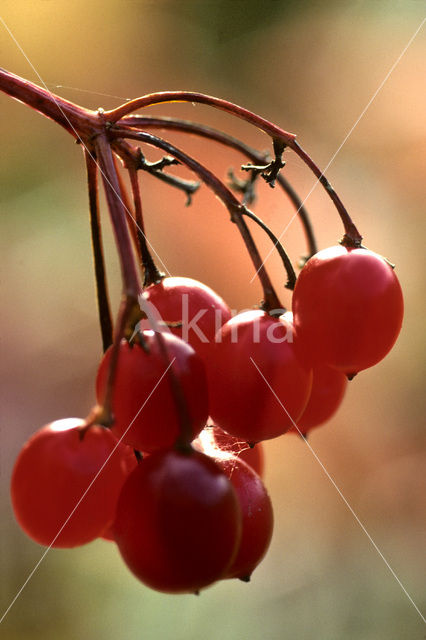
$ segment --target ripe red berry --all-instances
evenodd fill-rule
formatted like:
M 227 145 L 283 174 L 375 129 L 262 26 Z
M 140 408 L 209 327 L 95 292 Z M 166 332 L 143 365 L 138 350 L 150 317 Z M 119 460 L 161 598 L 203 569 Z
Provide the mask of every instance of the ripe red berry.
M 227 578 L 239 578 L 247 581 L 266 553 L 271 540 L 273 529 L 273 513 L 271 501 L 263 482 L 253 469 L 241 459 L 228 455 L 222 455 L 214 459 L 229 479 L 238 497 L 242 515 L 242 532 L 241 539 L 236 556 L 226 573 Z
M 117 544 L 125 562 L 133 573 L 144 583 L 154 589 L 170 593 L 195 592 L 223 577 L 234 557 L 241 535 L 241 513 L 235 493 L 229 481 L 213 460 L 201 453 L 192 450 L 187 453 L 172 450 L 155 453 L 143 460 L 127 479 L 118 501 L 114 532 Z
M 123 442 L 139 450 L 148 452 L 173 446 L 180 434 L 181 425 L 168 374 L 166 372 L 167 364 L 158 344 L 158 340 L 153 331 L 145 331 L 141 334 L 145 344 L 145 349 L 137 344 L 130 344 L 123 340 L 121 344 L 113 391 L 112 404 L 114 419 L 112 430 L 118 439 L 123 436 Z M 192 437 L 195 437 L 204 426 L 208 416 L 208 399 L 206 377 L 203 362 L 191 347 L 182 340 L 167 332 L 162 334 L 173 373 L 176 377 L 185 400 L 192 429 Z M 111 351 L 111 347 L 105 354 L 100 364 L 96 382 L 96 391 L 98 402 L 102 402 L 107 382 Z
M 214 422 L 227 432 L 248 442 L 253 443 L 281 435 L 293 425 L 292 420 L 297 421 L 308 403 L 312 378 L 311 368 L 300 359 L 297 352 L 297 336 L 290 322 L 284 317 L 274 318 L 262 311 L 249 311 L 235 316 L 223 326 L 220 335 L 221 341 L 206 367 L 209 385 L 210 414 Z
M 337 368 L 347 374 L 352 375 L 379 362 L 391 349 L 400 331 L 403 317 L 403 300 L 401 288 L 393 269 L 381 256 L 366 249 L 353 249 L 338 245 L 321 251 L 312 257 L 303 268 L 297 280 L 293 296 L 294 325 L 311 358 L 317 362 Z
M 75 418 L 54 421 L 36 432 L 23 447 L 15 463 L 11 481 L 11 492 L 12 504 L 17 521 L 29 536 L 42 545 L 58 547 L 72 547 L 87 543 L 99 536 L 113 522 L 118 495 L 129 472 L 128 448 L 118 443 L 110 431 L 99 426 L 90 427 L 81 439 L 82 420 Z
M 200 282 L 189 278 L 179 277 L 166 277 L 159 283 L 149 286 L 144 292 L 144 297 L 155 307 L 164 322 L 182 322 L 182 327 L 171 327 L 171 332 L 188 342 L 203 358 L 207 358 L 214 343 L 214 338 L 221 326 L 231 318 L 231 311 L 223 299 L 210 288 Z
M 291 430 L 297 433 L 299 431 L 304 435 L 313 428 L 318 426 L 329 420 L 338 409 L 342 401 L 347 385 L 347 378 L 342 372 L 327 366 L 321 365 L 317 365 L 313 367 L 313 378 L 311 394 L 307 405 L 302 415 L 297 422 L 298 430 L 294 426 Z

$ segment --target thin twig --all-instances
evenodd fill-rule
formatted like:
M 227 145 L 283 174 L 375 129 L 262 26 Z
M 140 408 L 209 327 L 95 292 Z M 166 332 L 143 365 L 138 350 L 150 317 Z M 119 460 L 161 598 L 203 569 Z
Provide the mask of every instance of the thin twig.
M 285 287 L 290 290 L 294 289 L 296 281 L 296 274 L 289 257 L 279 240 L 272 231 L 261 219 L 248 209 L 244 208 L 242 210 L 242 214 L 250 218 L 263 229 L 272 241 L 280 256 L 287 273 L 287 282 Z
M 98 192 L 97 167 L 95 160 L 88 151 L 84 148 L 84 155 L 86 163 L 89 199 L 90 219 L 92 244 L 94 261 L 99 319 L 102 338 L 103 349 L 104 353 L 112 343 L 113 339 L 113 331 L 111 313 L 106 279 L 106 275 L 100 222 Z

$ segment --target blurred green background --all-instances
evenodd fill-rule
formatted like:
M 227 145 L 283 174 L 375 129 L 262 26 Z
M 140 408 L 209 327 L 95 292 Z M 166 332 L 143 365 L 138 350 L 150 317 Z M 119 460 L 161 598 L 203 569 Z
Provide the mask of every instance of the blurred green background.
M 2 17 L 50 90 L 91 108 L 116 106 L 124 99 L 152 91 L 185 88 L 218 95 L 244 105 L 295 133 L 320 166 L 326 166 L 424 17 L 423 1 L 354 1 L 126 0 L 120 1 L 2 0 Z M 167 596 L 147 590 L 126 570 L 113 545 L 100 540 L 76 550 L 49 552 L 0 627 L 0 636 L 15 640 L 127 639 L 220 640 L 240 639 L 391 640 L 424 638 L 423 621 L 303 441 L 289 434 L 266 444 L 266 480 L 275 508 L 276 526 L 270 551 L 248 585 L 236 581 L 217 584 L 199 596 Z M 426 32 L 422 29 L 326 172 L 365 236 L 365 244 L 394 261 L 405 293 L 406 316 L 399 342 L 385 361 L 355 378 L 335 419 L 311 435 L 310 444 L 419 608 L 425 607 L 425 541 L 424 282 L 426 106 L 424 87 Z M 9 501 L 9 475 L 18 450 L 33 431 L 55 418 L 86 415 L 94 399 L 93 381 L 101 349 L 94 293 L 84 169 L 81 151 L 59 127 L 2 94 L 0 98 L 0 177 L 2 281 L 1 575 L 1 611 L 5 610 L 43 553 L 15 524 Z M 172 274 L 199 278 L 220 292 L 236 310 L 258 303 L 260 290 L 239 237 L 219 203 L 204 189 L 195 197 L 192 209 L 184 208 L 184 197 L 148 176 L 141 177 L 148 236 Z M 264 150 L 268 139 L 240 122 L 202 106 L 166 105 L 151 109 L 151 113 L 179 115 L 219 127 Z M 322 248 L 336 242 L 343 233 L 334 208 L 318 186 L 307 201 Z M 261 185 L 255 210 L 280 234 L 294 214 L 281 192 Z M 228 167 L 239 168 L 241 158 L 212 144 L 170 135 L 224 178 Z M 1 65 L 37 83 L 36 73 L 0 22 Z M 315 180 L 299 160 L 289 153 L 285 173 L 304 198 Z M 116 309 L 120 287 L 118 267 L 107 218 L 104 214 L 110 285 Z M 294 261 L 306 250 L 298 220 L 293 221 L 283 239 Z M 279 260 L 271 256 L 267 266 L 280 294 L 284 280 Z M 264 255 L 270 244 L 254 230 Z M 290 304 L 288 293 L 281 293 L 284 304 Z

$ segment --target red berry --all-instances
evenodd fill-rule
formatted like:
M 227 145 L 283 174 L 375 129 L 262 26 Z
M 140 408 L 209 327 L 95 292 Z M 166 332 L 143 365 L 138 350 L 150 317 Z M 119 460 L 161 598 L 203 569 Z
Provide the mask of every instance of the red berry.
M 110 431 L 99 426 L 90 427 L 81 439 L 82 420 L 75 418 L 54 421 L 35 433 L 24 446 L 17 459 L 12 473 L 11 492 L 12 503 L 17 521 L 29 536 L 42 545 L 57 547 L 72 547 L 87 543 L 99 536 L 113 522 L 118 495 L 129 471 L 127 447 L 118 443 Z
M 212 459 L 196 451 L 186 453 L 170 450 L 153 454 L 141 462 L 128 478 L 120 495 L 114 527 L 116 541 L 125 562 L 133 573 L 144 583 L 154 589 L 171 593 L 194 592 L 223 577 L 234 557 L 241 535 L 241 514 L 236 496 L 229 481 Z
M 396 340 L 402 325 L 403 313 L 403 300 L 401 288 L 393 269 L 381 256 L 366 249 L 351 249 L 339 245 L 321 251 L 312 257 L 303 268 L 297 280 L 293 296 L 294 323 L 300 338 L 305 344 L 310 357 L 317 362 L 337 368 L 347 374 L 352 375 L 377 363 L 389 352 Z
M 240 505 L 242 516 L 242 532 L 241 539 L 236 556 L 226 573 L 226 577 L 248 580 L 253 572 L 265 555 L 271 540 L 273 529 L 273 513 L 271 501 L 267 491 L 260 478 L 253 469 L 242 460 L 233 456 L 223 455 L 214 459 L 229 479 L 237 495 Z
M 164 322 L 182 322 L 182 327 L 172 327 L 171 332 L 183 339 L 193 347 L 201 357 L 208 358 L 211 349 L 214 344 L 214 338 L 221 326 L 231 318 L 231 311 L 223 299 L 211 289 L 200 282 L 189 278 L 179 277 L 166 277 L 159 283 L 150 286 L 144 291 L 144 295 L 155 308 Z
M 143 331 L 142 336 L 147 349 L 135 344 L 131 345 L 123 340 L 121 344 L 113 391 L 112 404 L 114 419 L 112 431 L 119 438 L 123 437 L 123 442 L 139 450 L 148 452 L 173 446 L 180 434 L 181 424 L 170 382 L 169 376 L 166 372 L 167 364 L 158 344 L 158 340 L 153 331 Z M 194 438 L 204 426 L 208 416 L 208 401 L 206 377 L 203 363 L 191 347 L 182 340 L 167 332 L 162 334 L 173 373 L 176 377 L 187 405 L 192 432 Z M 102 402 L 106 388 L 111 351 L 111 347 L 105 354 L 100 364 L 96 382 L 96 391 L 98 402 Z
M 312 375 L 310 367 L 300 360 L 297 351 L 297 335 L 286 318 L 274 318 L 261 311 L 249 311 L 236 316 L 226 323 L 220 333 L 221 340 L 213 356 L 206 366 L 209 384 L 210 414 L 214 422 L 227 432 L 250 443 L 279 436 L 288 430 L 299 418 L 306 406 L 310 394 Z
M 344 396 L 347 384 L 347 378 L 342 372 L 323 365 L 317 365 L 313 367 L 313 378 L 311 394 L 305 410 L 297 422 L 298 430 L 294 426 L 291 430 L 297 433 L 299 431 L 304 435 L 313 428 L 318 426 L 329 420 L 338 409 Z

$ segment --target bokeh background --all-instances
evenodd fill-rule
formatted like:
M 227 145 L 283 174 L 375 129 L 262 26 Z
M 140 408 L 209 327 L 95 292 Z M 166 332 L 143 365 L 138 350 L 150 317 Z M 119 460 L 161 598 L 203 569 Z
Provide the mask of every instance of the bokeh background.
M 425 16 L 423 1 L 381 1 L 125 0 L 121 1 L 1 0 L 2 17 L 29 60 L 0 22 L 1 66 L 37 82 L 32 63 L 51 90 L 91 108 L 116 106 L 125 99 L 156 90 L 187 88 L 217 95 L 244 105 L 297 134 L 321 168 L 328 163 Z M 11 640 L 132 639 L 278 640 L 290 638 L 324 640 L 392 640 L 424 638 L 424 622 L 302 439 L 288 435 L 266 444 L 266 481 L 275 507 L 276 523 L 271 549 L 248 586 L 237 581 L 219 583 L 198 596 L 164 596 L 144 588 L 125 568 L 112 544 L 100 540 L 76 550 L 52 550 L 40 565 L 0 627 L 0 635 Z M 385 361 L 354 379 L 335 419 L 312 434 L 309 443 L 418 607 L 425 607 L 425 540 L 424 283 L 426 104 L 424 86 L 426 35 L 423 27 L 326 172 L 363 233 L 366 245 L 394 261 L 405 293 L 406 317 L 399 341 Z M 9 500 L 9 480 L 14 459 L 30 433 L 55 418 L 86 415 L 94 399 L 93 382 L 101 350 L 94 293 L 84 169 L 81 151 L 59 127 L 2 94 L 0 98 L 0 170 L 2 303 L 1 550 L 1 611 L 5 610 L 43 553 L 15 524 Z M 184 197 L 150 176 L 142 177 L 148 237 L 172 274 L 199 278 L 220 292 L 236 310 L 251 307 L 261 299 L 258 282 L 251 284 L 252 266 L 226 212 L 205 188 L 196 195 L 192 208 L 184 208 Z M 227 115 L 200 106 L 172 105 L 152 108 L 150 113 L 178 115 L 223 128 L 262 150 L 269 147 L 266 137 Z M 336 212 L 319 186 L 307 200 L 321 248 L 336 242 L 343 233 Z M 282 192 L 261 185 L 255 210 L 280 234 L 294 214 Z M 224 178 L 229 167 L 238 170 L 242 158 L 215 145 L 170 135 Z M 304 198 L 315 180 L 298 159 L 288 153 L 285 174 Z M 105 238 L 111 291 L 115 310 L 120 289 L 118 264 L 105 211 Z M 295 219 L 282 239 L 295 262 L 306 249 L 300 226 Z M 279 259 L 271 257 L 266 264 L 285 305 L 290 303 Z M 269 250 L 269 242 L 254 230 L 263 255 Z

